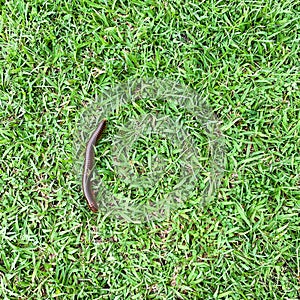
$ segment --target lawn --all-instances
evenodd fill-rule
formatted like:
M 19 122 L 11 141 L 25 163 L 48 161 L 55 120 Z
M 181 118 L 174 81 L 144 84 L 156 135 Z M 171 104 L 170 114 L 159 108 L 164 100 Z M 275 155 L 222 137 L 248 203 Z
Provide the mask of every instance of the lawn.
M 166 1 L 57 0 L 0 1 L 0 220 L 0 299 L 294 299 L 299 299 L 300 287 L 300 0 Z M 196 192 L 163 218 L 137 223 L 100 212 L 95 214 L 89 210 L 81 191 L 80 168 L 81 158 L 73 153 L 83 111 L 102 101 L 101 95 L 108 95 L 117 86 L 144 78 L 175 82 L 187 87 L 205 100 L 218 122 L 224 143 L 224 158 L 220 183 L 209 201 L 204 206 L 201 197 L 202 182 L 194 181 Z M 180 120 L 193 139 L 194 147 L 207 156 L 207 138 L 184 107 L 175 108 L 163 99 L 138 99 L 123 110 L 112 110 L 108 116 L 108 128 L 97 148 L 97 168 L 113 194 L 128 193 L 138 200 L 150 194 L 139 189 L 130 192 L 120 176 L 117 181 L 111 169 L 111 143 L 117 136 L 117 128 L 124 128 L 128 119 L 154 110 Z M 143 136 L 135 145 L 135 162 L 147 173 L 152 155 L 163 155 L 164 159 L 180 162 L 181 158 L 172 143 L 164 143 L 159 135 Z M 175 185 L 181 165 L 174 163 L 170 173 L 155 190 L 155 195 L 163 195 Z

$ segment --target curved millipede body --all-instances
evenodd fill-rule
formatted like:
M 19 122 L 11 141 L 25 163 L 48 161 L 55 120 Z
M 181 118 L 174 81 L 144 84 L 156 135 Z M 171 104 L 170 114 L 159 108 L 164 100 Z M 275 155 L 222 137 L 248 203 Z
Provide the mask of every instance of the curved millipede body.
M 95 131 L 94 131 L 89 140 L 86 147 L 84 165 L 82 179 L 82 185 L 83 193 L 87 201 L 89 207 L 93 212 L 97 212 L 99 208 L 93 191 L 92 188 L 91 179 L 92 173 L 94 166 L 94 161 L 95 153 L 94 146 L 95 148 L 97 142 L 100 138 L 102 134 L 105 129 L 107 121 L 106 119 L 103 119 L 100 123 Z

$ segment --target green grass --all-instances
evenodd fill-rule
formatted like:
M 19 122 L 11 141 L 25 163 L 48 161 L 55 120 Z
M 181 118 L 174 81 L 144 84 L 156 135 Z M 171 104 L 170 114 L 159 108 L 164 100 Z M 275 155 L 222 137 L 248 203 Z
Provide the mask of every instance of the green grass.
M 0 218 L 0 299 L 289 299 L 298 299 L 300 291 L 300 154 L 300 45 L 300 4 L 299 0 L 237 1 L 97 1 L 93 0 L 41 1 L 1 1 L 0 34 Z M 174 210 L 165 221 L 134 224 L 90 213 L 83 197 L 77 175 L 73 173 L 73 142 L 76 125 L 83 107 L 114 85 L 129 79 L 145 77 L 167 78 L 187 85 L 206 96 L 217 117 L 221 120 L 227 148 L 226 169 L 216 197 L 204 207 L 190 202 L 179 210 Z

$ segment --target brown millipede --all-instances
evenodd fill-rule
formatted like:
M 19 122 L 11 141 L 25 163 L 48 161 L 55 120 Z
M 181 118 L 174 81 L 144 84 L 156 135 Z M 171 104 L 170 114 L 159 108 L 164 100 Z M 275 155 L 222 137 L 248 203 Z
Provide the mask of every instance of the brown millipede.
M 92 173 L 94 166 L 95 151 L 94 148 L 95 147 L 97 142 L 100 138 L 102 134 L 105 129 L 107 121 L 106 119 L 103 119 L 98 126 L 91 136 L 87 144 L 85 154 L 84 165 L 82 179 L 82 185 L 83 193 L 87 201 L 89 207 L 93 212 L 97 212 L 99 208 L 93 191 L 92 188 L 91 179 Z

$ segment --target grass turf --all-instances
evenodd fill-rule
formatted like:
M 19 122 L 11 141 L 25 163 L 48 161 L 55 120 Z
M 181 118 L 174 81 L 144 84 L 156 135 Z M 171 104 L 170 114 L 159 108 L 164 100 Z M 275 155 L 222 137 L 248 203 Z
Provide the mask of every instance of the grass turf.
M 299 56 L 300 26 L 300 2 L 272 0 L 264 1 L 92 1 L 86 0 L 62 1 L 1 1 L 0 34 L 1 108 L 0 112 L 1 220 L 0 251 L 0 298 L 6 299 L 299 299 L 300 256 L 299 186 L 300 70 Z M 206 95 L 218 118 L 223 121 L 222 127 L 228 151 L 225 174 L 215 199 L 204 208 L 194 205 L 174 212 L 164 221 L 136 225 L 95 215 L 88 210 L 81 193 L 80 184 L 72 171 L 74 160 L 72 149 L 75 123 L 82 107 L 115 83 L 131 78 L 138 78 L 146 76 L 176 80 Z

